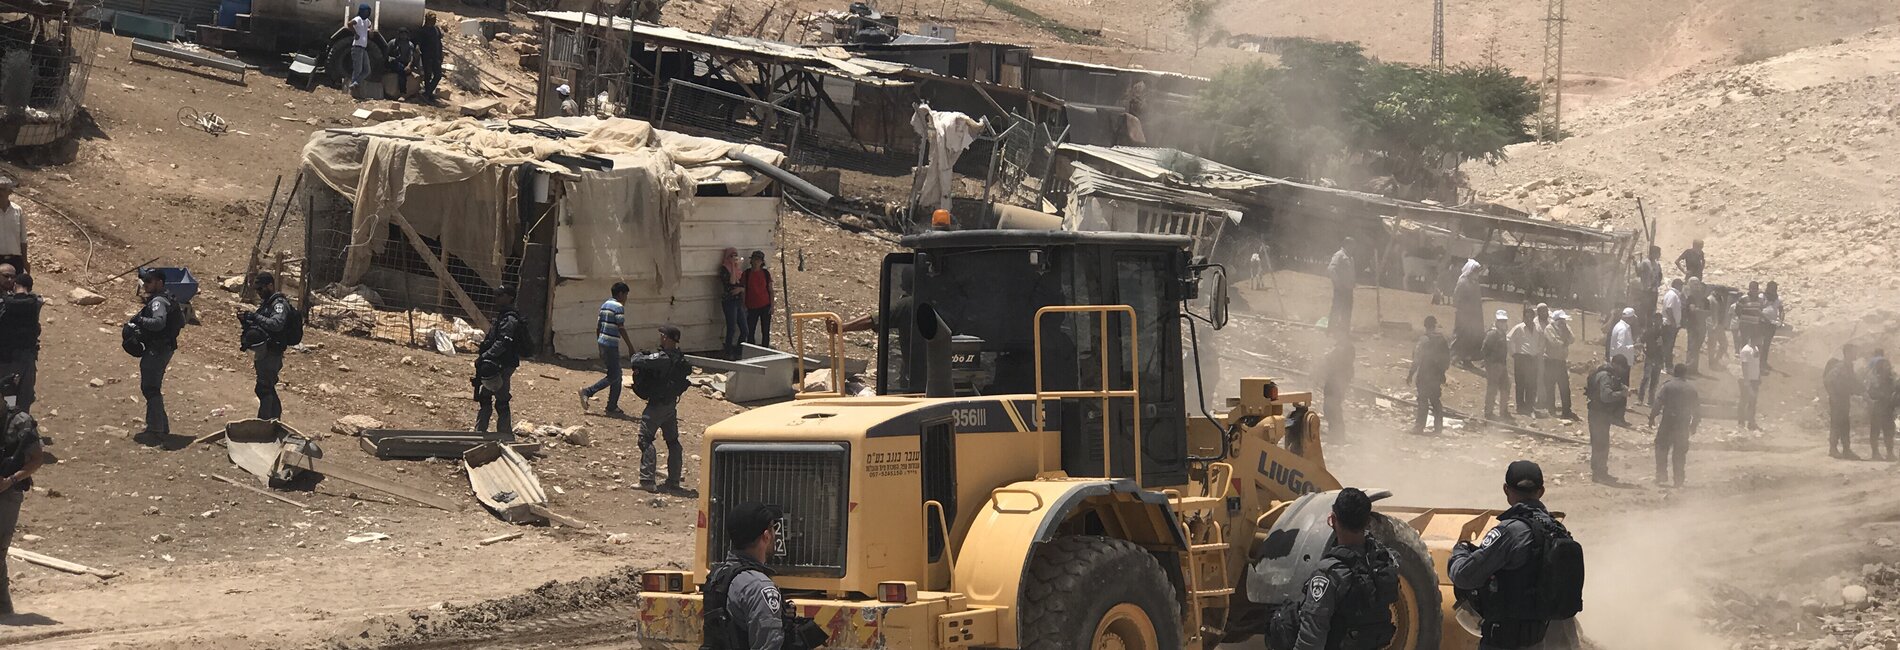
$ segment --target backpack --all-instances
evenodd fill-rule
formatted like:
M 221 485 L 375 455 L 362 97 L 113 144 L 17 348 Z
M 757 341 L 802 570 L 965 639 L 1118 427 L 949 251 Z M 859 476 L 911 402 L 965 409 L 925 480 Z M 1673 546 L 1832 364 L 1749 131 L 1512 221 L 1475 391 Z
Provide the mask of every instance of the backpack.
M 703 603 L 702 630 L 703 642 L 699 650 L 750 650 L 747 630 L 732 618 L 727 608 L 729 588 L 733 580 L 744 572 L 758 568 L 748 562 L 729 562 L 716 565 L 708 576 L 708 582 L 702 587 Z
M 1494 599 L 1500 612 L 1485 611 L 1486 619 L 1550 621 L 1574 617 L 1583 610 L 1582 596 L 1585 579 L 1584 555 L 1581 546 L 1564 526 L 1546 513 L 1539 511 L 1502 518 L 1526 523 L 1533 538 L 1530 548 L 1532 557 L 1524 567 L 1513 572 L 1523 574 L 1506 579 L 1501 573 L 1498 579 L 1498 592 Z
M 283 329 L 278 333 L 275 343 L 285 347 L 295 346 L 302 343 L 304 332 L 304 316 L 283 294 L 277 294 L 276 299 L 283 300 L 286 313 Z
M 1326 557 L 1320 562 L 1319 571 L 1328 574 L 1343 593 L 1339 595 L 1331 623 L 1331 636 L 1327 647 L 1345 650 L 1373 650 L 1386 647 L 1396 633 L 1389 608 L 1400 599 L 1399 580 L 1391 553 L 1368 538 L 1366 553 L 1358 562 L 1349 564 L 1335 557 Z M 1289 650 L 1297 645 L 1302 600 L 1279 606 L 1272 614 L 1266 632 L 1267 647 L 1274 650 Z

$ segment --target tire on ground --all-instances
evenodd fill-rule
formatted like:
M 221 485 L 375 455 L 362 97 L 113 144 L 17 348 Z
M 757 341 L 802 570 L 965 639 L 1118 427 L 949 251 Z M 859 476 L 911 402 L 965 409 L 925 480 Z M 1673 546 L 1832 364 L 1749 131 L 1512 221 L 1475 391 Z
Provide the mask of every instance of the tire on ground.
M 350 58 L 352 38 L 346 34 L 331 41 L 328 51 L 328 57 L 324 67 L 324 74 L 340 88 L 346 88 L 353 73 L 353 64 Z M 379 80 L 386 69 L 386 56 L 381 43 L 372 37 L 367 48 L 370 60 L 370 80 Z
M 1416 642 L 1404 648 L 1394 645 L 1394 650 L 1438 650 L 1442 636 L 1442 595 L 1430 553 L 1415 530 L 1405 523 L 1389 515 L 1374 512 L 1369 532 L 1379 543 L 1392 550 L 1398 561 L 1398 567 L 1404 590 L 1409 587 L 1416 605 L 1411 622 L 1397 621 L 1401 628 L 1411 628 Z
M 1073 536 L 1060 538 L 1042 545 L 1032 560 L 1021 603 L 1021 647 L 1025 650 L 1069 650 L 1091 647 L 1093 636 L 1104 615 L 1117 605 L 1132 604 L 1140 608 L 1154 627 L 1159 648 L 1182 648 L 1180 608 L 1175 589 L 1155 557 L 1133 542 L 1097 536 Z

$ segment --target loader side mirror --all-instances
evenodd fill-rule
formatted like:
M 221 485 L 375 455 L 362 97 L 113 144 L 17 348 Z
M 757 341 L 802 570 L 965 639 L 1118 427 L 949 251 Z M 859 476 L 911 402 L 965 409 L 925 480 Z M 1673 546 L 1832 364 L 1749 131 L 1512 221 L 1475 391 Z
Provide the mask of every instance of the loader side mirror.
M 1228 324 L 1229 314 L 1229 303 L 1228 286 L 1224 270 L 1215 273 L 1215 281 L 1210 302 L 1210 319 L 1215 330 L 1224 328 Z

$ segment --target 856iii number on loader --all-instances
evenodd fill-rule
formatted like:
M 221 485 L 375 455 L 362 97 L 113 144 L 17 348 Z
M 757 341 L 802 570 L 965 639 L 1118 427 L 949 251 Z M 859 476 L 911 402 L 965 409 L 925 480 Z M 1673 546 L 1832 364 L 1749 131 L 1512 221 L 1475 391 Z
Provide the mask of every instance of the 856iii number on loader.
M 723 514 L 747 500 L 774 504 L 785 512 L 779 544 L 767 562 L 794 608 L 830 633 L 828 648 L 984 648 L 1172 650 L 1243 640 L 1263 632 L 1270 604 L 1295 601 L 1332 535 L 1325 518 L 1340 483 L 1325 468 L 1319 417 L 1307 392 L 1284 392 L 1269 378 L 1246 378 L 1223 412 L 1206 412 L 1188 391 L 1197 362 L 1196 331 L 1225 322 L 1225 285 L 1217 272 L 1188 258 L 1188 238 L 1138 234 L 991 230 L 914 235 L 884 261 L 877 319 L 876 397 L 812 396 L 748 411 L 707 428 L 693 569 L 645 573 L 635 632 L 647 647 L 697 648 L 700 642 L 701 580 L 724 553 Z M 1402 578 L 1393 649 L 1475 649 L 1477 639 L 1452 620 L 1446 558 L 1457 539 L 1476 539 L 1496 523 L 1495 510 L 1381 507 L 1372 534 L 1399 556 Z M 798 314 L 801 334 L 824 321 L 837 328 L 836 314 Z M 832 334 L 832 362 L 841 362 L 842 343 Z M 1195 300 L 1213 306 L 1202 315 L 1188 308 Z

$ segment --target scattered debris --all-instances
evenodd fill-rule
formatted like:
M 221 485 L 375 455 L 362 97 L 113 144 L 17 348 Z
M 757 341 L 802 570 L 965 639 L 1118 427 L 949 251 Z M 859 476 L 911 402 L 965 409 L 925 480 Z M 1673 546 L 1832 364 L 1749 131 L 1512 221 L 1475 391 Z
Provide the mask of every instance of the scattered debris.
M 390 539 L 389 535 L 378 532 L 365 532 L 346 537 L 345 541 L 350 543 L 357 544 L 379 541 Z

